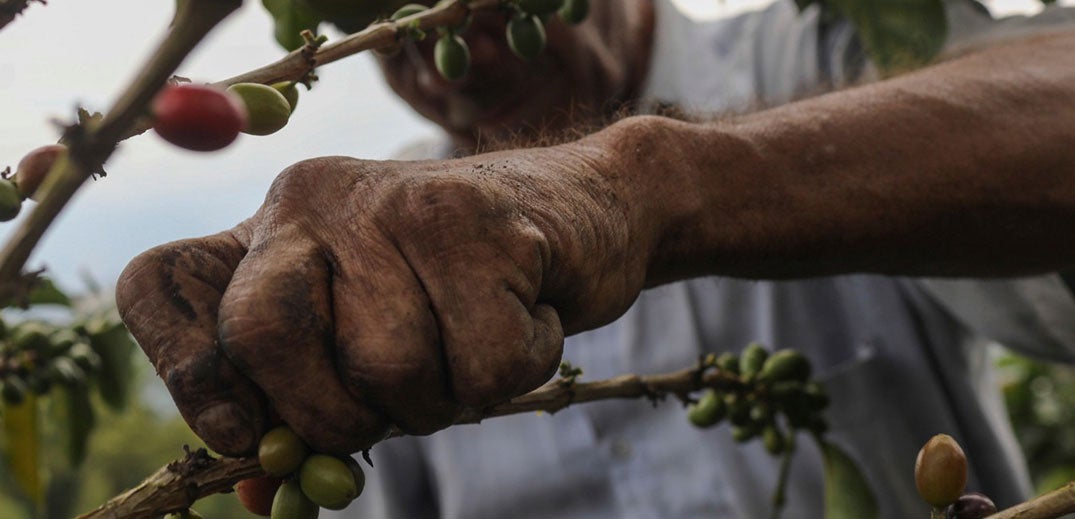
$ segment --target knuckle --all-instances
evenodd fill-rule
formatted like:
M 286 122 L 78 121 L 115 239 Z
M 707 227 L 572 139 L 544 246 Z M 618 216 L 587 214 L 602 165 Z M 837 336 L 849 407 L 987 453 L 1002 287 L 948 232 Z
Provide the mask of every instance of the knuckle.
M 277 205 L 302 204 L 308 203 L 310 198 L 324 196 L 331 193 L 339 193 L 345 188 L 350 172 L 358 161 L 342 157 L 319 157 L 300 161 L 288 167 L 278 174 L 270 186 L 266 199 L 266 204 Z

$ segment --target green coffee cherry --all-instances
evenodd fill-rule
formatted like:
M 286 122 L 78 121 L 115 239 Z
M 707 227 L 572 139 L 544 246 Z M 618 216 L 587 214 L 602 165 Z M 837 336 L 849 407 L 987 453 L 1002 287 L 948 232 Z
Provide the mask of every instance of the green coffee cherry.
M 348 457 L 343 457 L 342 460 L 351 472 L 356 484 L 357 492 L 358 496 L 362 494 L 366 480 L 364 472 L 361 466 L 354 458 Z
M 688 418 L 690 422 L 696 426 L 705 428 L 713 426 L 719 423 L 725 415 L 727 409 L 724 400 L 713 390 L 709 389 L 703 395 L 698 402 L 690 406 L 688 410 Z
M 731 374 L 739 374 L 739 357 L 735 353 L 729 352 L 724 352 L 718 356 L 716 361 L 717 367 L 721 370 Z
M 734 425 L 740 426 L 750 423 L 750 413 L 751 405 L 741 396 L 734 393 L 728 393 L 724 398 L 728 419 Z
M 335 457 L 322 454 L 313 454 L 304 461 L 299 470 L 299 479 L 301 490 L 308 498 L 319 506 L 333 510 L 340 510 L 344 508 L 359 495 L 359 489 L 353 473 L 346 463 Z
M 809 379 L 811 372 L 811 366 L 808 360 L 798 351 L 791 349 L 783 349 L 768 356 L 758 374 L 757 379 L 763 382 L 792 381 L 804 382 Z
M 792 401 L 803 395 L 805 385 L 801 382 L 792 380 L 774 382 L 768 390 L 773 399 L 784 401 Z
M 319 514 L 319 507 L 303 493 L 298 483 L 294 481 L 285 481 L 278 489 L 273 500 L 270 517 L 272 519 L 316 519 Z
M 293 430 L 286 426 L 278 426 L 265 434 L 259 442 L 258 455 L 260 465 L 265 472 L 273 476 L 284 477 L 298 470 L 309 453 L 309 449 L 303 441 Z
M 456 35 L 446 34 L 439 38 L 434 47 L 434 59 L 437 70 L 444 78 L 452 81 L 460 79 L 467 74 L 470 64 L 470 54 L 468 46 L 462 38 Z
M 732 436 L 734 441 L 742 443 L 754 438 L 760 432 L 760 428 L 754 424 L 747 424 L 745 425 L 732 427 Z
M 561 19 L 570 24 L 579 24 L 588 16 L 590 7 L 589 0 L 565 0 L 563 6 L 558 10 L 558 15 Z
M 551 14 L 563 8 L 564 0 L 518 0 L 517 4 L 520 10 L 530 15 L 537 15 L 539 16 Z
M 751 421 L 758 424 L 763 424 L 772 420 L 772 411 L 767 403 L 763 401 L 757 401 L 750 406 L 749 415 Z
M 546 45 L 546 34 L 542 23 L 538 16 L 530 15 L 519 17 L 513 17 L 507 24 L 506 33 L 508 44 L 513 53 L 525 60 L 531 60 L 540 54 Z
M 390 20 L 393 21 L 397 21 L 403 18 L 411 16 L 422 12 L 428 10 L 428 7 L 420 4 L 412 3 L 411 4 L 407 4 L 401 7 L 391 15 Z
M 260 136 L 272 134 L 281 129 L 287 124 L 291 111 L 291 105 L 281 92 L 270 86 L 257 83 L 239 83 L 228 87 L 228 91 L 237 95 L 242 101 L 246 109 L 248 120 L 243 133 Z
M 14 219 L 19 213 L 21 209 L 22 199 L 16 186 L 11 180 L 5 179 L 0 179 L 0 221 L 8 221 Z
M 768 452 L 773 455 L 778 455 L 784 451 L 786 444 L 785 436 L 781 432 L 774 424 L 769 424 L 762 429 L 762 440 L 765 447 Z
M 291 113 L 296 109 L 299 98 L 299 91 L 297 87 L 297 83 L 293 81 L 281 81 L 270 86 L 282 94 L 289 104 Z
M 760 343 L 750 343 L 743 351 L 740 356 L 739 369 L 740 375 L 749 381 L 754 379 L 763 366 L 768 356 L 768 352 Z

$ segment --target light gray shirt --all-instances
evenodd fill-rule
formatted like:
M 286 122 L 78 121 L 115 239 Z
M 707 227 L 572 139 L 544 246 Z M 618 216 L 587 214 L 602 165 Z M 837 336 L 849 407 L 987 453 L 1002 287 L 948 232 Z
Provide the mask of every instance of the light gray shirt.
M 909 279 L 867 275 L 853 275 L 800 281 L 764 282 L 702 277 L 645 291 L 624 316 L 608 326 L 567 338 L 564 358 L 585 370 L 585 381 L 629 373 L 658 373 L 691 366 L 702 352 L 738 351 L 753 340 L 774 348 L 797 348 L 808 356 L 831 394 L 829 437 L 857 459 L 877 493 L 886 519 L 925 517 L 927 508 L 916 495 L 912 470 L 918 448 L 935 433 L 952 434 L 963 446 L 971 463 L 968 490 L 986 492 L 1002 507 L 1024 499 L 1031 492 L 1025 464 L 1012 433 L 991 368 L 988 344 L 997 342 L 1024 353 L 1059 361 L 1075 361 L 1075 298 L 1056 275 L 992 281 Z M 703 431 L 688 424 L 683 408 L 673 399 L 653 408 L 648 401 L 612 401 L 574 406 L 558 413 L 489 419 L 480 425 L 456 426 L 424 438 L 401 437 L 374 446 L 366 493 L 348 510 L 328 517 L 481 519 L 700 518 L 756 519 L 768 516 L 779 464 L 758 442 L 735 444 L 727 426 Z M 655 50 L 645 95 L 694 109 L 721 112 L 784 102 L 870 74 L 849 26 L 840 23 L 819 34 L 819 13 L 814 6 L 800 15 L 789 0 L 780 0 L 763 10 L 721 20 L 699 22 L 682 15 L 666 0 L 658 0 Z M 822 515 L 822 461 L 812 441 L 800 434 L 784 518 L 816 519 Z M 969 4 L 952 4 L 949 14 L 953 29 L 949 49 L 975 40 L 988 31 L 1013 35 L 1043 20 L 1071 17 L 1049 10 L 1044 17 L 994 22 Z

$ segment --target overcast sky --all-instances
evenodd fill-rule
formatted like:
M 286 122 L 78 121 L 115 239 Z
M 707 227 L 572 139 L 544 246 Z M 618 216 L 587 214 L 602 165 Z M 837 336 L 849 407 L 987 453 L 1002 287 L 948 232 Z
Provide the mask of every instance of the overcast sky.
M 139 252 L 166 241 L 212 233 L 229 227 L 256 211 L 269 184 L 281 169 L 298 160 L 320 155 L 341 154 L 373 159 L 387 158 L 407 143 L 436 135 L 436 129 L 415 115 L 388 91 L 369 56 L 359 55 L 318 69 L 321 80 L 311 92 L 304 91 L 298 109 L 286 129 L 266 137 L 245 136 L 221 152 L 197 153 L 175 148 L 150 133 L 125 141 L 107 165 L 108 177 L 85 186 L 51 229 L 32 258 L 29 267 L 47 266 L 52 276 L 68 289 L 81 290 L 80 271 L 88 272 L 105 286 L 111 286 L 126 263 Z M 170 20 L 174 0 L 109 0 L 105 2 L 49 0 L 48 5 L 32 4 L 22 16 L 0 32 L 0 167 L 14 166 L 28 150 L 55 141 L 59 133 L 49 119 L 72 117 L 76 105 L 103 112 L 140 66 Z M 270 63 L 283 54 L 272 39 L 271 21 L 258 0 L 247 0 L 242 9 L 219 26 L 177 72 L 196 81 L 213 81 Z M 770 0 L 678 0 L 704 16 L 719 16 L 762 4 Z M 0 222 L 0 237 L 6 238 L 16 224 Z M 1033 0 L 1007 7 L 1034 6 Z

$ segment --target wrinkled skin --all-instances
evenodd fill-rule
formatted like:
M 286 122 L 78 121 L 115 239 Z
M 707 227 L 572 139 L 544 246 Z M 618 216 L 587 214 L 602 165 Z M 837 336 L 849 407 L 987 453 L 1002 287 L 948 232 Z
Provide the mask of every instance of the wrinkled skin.
M 352 453 L 381 439 L 391 423 L 412 434 L 426 434 L 447 426 L 462 406 L 486 406 L 532 390 L 550 378 L 559 364 L 564 334 L 605 323 L 622 313 L 642 288 L 645 264 L 635 252 L 648 246 L 634 241 L 619 187 L 564 148 L 527 153 L 487 155 L 447 162 L 371 162 L 339 157 L 315 159 L 294 165 L 278 177 L 258 213 L 232 230 L 209 237 L 166 244 L 136 257 L 122 274 L 117 296 L 121 313 L 173 395 L 183 415 L 213 450 L 231 454 L 249 452 L 277 414 L 318 451 Z

